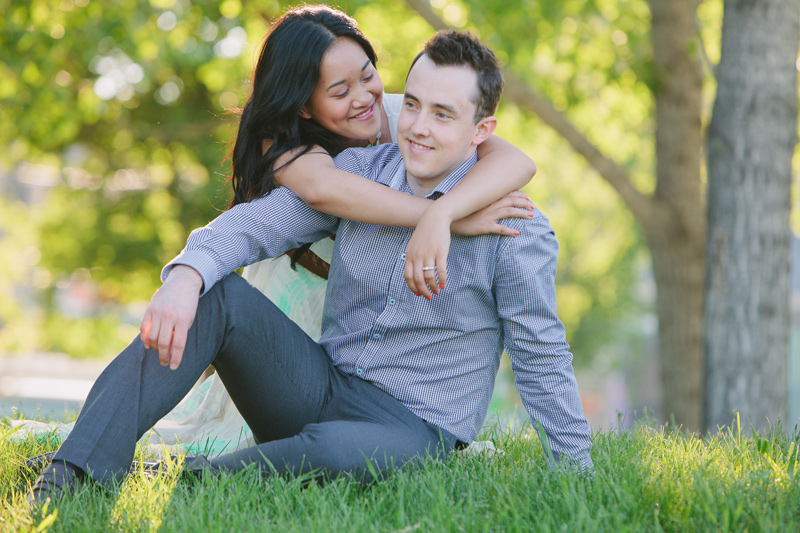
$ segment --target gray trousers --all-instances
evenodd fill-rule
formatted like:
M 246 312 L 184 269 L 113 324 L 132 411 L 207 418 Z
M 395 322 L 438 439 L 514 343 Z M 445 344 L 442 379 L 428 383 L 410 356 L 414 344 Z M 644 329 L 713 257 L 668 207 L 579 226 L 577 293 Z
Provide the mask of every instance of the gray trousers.
M 91 390 L 71 433 L 59 448 L 55 458 L 75 464 L 103 484 L 121 480 L 131 465 L 138 439 L 183 398 L 211 363 L 215 368 L 235 404 L 252 431 L 258 445 L 210 460 L 213 469 L 235 471 L 253 464 L 267 472 L 310 473 L 333 477 L 346 471 L 365 482 L 373 481 L 373 470 L 381 477 L 407 461 L 429 455 L 444 459 L 458 442 L 451 434 L 419 418 L 398 401 L 365 380 L 342 373 L 334 367 L 327 353 L 273 304 L 238 275 L 230 275 L 216 284 L 199 302 L 197 315 L 189 333 L 183 359 L 177 371 L 160 365 L 156 350 L 146 350 L 138 337 L 102 372 Z

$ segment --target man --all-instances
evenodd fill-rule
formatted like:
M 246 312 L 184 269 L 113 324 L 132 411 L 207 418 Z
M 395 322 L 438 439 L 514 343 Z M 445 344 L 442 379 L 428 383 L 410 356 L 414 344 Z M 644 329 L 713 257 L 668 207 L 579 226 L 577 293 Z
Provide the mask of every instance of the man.
M 34 487 L 32 499 L 42 501 L 87 473 L 102 484 L 121 479 L 130 464 L 138 438 L 177 403 L 211 362 L 260 445 L 211 460 L 200 457 L 188 464 L 189 470 L 232 471 L 253 464 L 269 472 L 318 472 L 329 477 L 345 472 L 365 481 L 427 454 L 441 458 L 472 441 L 483 425 L 503 347 L 507 348 L 523 402 L 532 418 L 543 426 L 554 459 L 567 461 L 581 469 L 591 469 L 589 428 L 582 412 L 563 327 L 556 315 L 554 282 L 558 246 L 547 219 L 539 212 L 530 219 L 509 219 L 519 236 L 452 237 L 447 285 L 432 301 L 414 296 L 406 289 L 403 271 L 410 229 L 369 225 L 343 220 L 312 210 L 288 190 L 281 188 L 258 200 L 237 206 L 192 234 L 184 251 L 164 269 L 165 282 L 150 304 L 155 309 L 164 301 L 192 311 L 183 317 L 145 315 L 144 340 L 157 343 L 162 366 L 151 349 L 138 338 L 99 377 L 71 433 Z M 398 125 L 398 144 L 346 151 L 336 157 L 336 165 L 404 192 L 435 199 L 455 186 L 476 161 L 476 147 L 492 133 L 503 81 L 493 53 L 466 33 L 451 32 L 436 35 L 416 59 L 408 74 L 403 110 Z M 243 265 L 334 233 L 338 236 L 331 266 L 320 344 L 311 340 L 264 297 L 231 271 Z M 435 271 L 428 269 L 429 283 L 435 283 Z

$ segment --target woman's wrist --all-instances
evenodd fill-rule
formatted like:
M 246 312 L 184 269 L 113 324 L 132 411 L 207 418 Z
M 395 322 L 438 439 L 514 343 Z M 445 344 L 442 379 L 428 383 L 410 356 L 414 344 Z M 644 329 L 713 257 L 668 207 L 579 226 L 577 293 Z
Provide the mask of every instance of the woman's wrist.
M 457 220 L 453 211 L 444 203 L 440 201 L 434 201 L 424 212 L 421 217 L 420 222 L 424 221 L 428 223 L 442 224 L 449 228 L 454 221 Z

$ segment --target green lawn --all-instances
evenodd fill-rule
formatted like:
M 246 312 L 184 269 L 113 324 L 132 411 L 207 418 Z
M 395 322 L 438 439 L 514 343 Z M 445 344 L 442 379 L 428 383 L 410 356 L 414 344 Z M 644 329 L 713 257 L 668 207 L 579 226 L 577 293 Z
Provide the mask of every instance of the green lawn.
M 635 430 L 595 434 L 593 454 L 596 470 L 593 480 L 568 471 L 547 469 L 540 444 L 529 428 L 513 436 L 495 429 L 482 436 L 493 441 L 502 454 L 455 454 L 448 463 L 428 462 L 417 470 L 398 473 L 386 481 L 366 488 L 342 479 L 325 485 L 308 484 L 298 479 L 263 478 L 252 472 L 219 478 L 193 479 L 177 471 L 151 478 L 141 474 L 134 474 L 113 494 L 87 484 L 69 498 L 31 515 L 24 501 L 30 478 L 18 470 L 21 458 L 52 449 L 53 443 L 0 439 L 0 531 L 36 530 L 63 531 L 409 531 L 741 531 L 800 531 L 800 491 L 797 474 L 798 437 L 745 435 L 734 429 L 703 439 L 662 428 L 639 426 Z M 8 432 L 8 425 L 0 422 L 0 434 Z

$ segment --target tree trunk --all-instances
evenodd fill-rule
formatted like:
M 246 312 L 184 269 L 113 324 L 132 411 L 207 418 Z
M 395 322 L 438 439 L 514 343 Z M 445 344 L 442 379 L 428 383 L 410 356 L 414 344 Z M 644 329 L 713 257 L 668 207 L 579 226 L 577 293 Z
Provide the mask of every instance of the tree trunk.
M 660 371 L 662 387 L 662 414 L 667 421 L 673 421 L 689 431 L 700 431 L 702 427 L 703 358 L 702 345 L 703 320 L 704 249 L 700 244 L 675 234 L 674 236 L 648 236 L 654 276 L 657 288 L 657 309 L 659 324 Z
M 795 0 L 726 0 L 724 6 L 721 57 L 717 73 L 718 89 L 708 136 L 709 205 L 708 212 L 709 244 L 707 254 L 706 319 L 705 425 L 709 431 L 731 423 L 734 412 L 740 412 L 742 422 L 760 430 L 786 421 L 789 311 L 789 279 L 791 162 L 797 138 L 797 109 L 798 97 L 796 61 L 800 34 L 800 4 Z
M 685 429 L 698 432 L 702 427 L 701 405 L 703 380 L 702 337 L 705 231 L 704 205 L 701 190 L 702 135 L 701 118 L 702 72 L 697 33 L 695 28 L 696 2 L 683 0 L 650 0 L 654 72 L 653 94 L 655 101 L 656 129 L 656 189 L 653 200 L 658 210 L 641 219 L 649 244 L 657 290 L 660 358 L 663 397 L 662 410 L 666 420 L 673 419 Z

